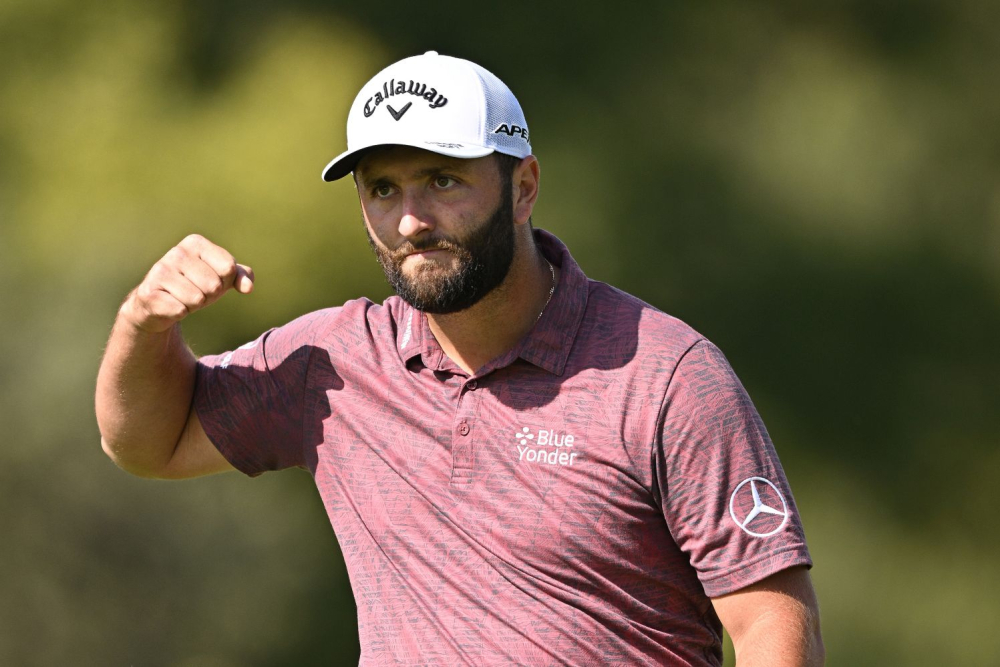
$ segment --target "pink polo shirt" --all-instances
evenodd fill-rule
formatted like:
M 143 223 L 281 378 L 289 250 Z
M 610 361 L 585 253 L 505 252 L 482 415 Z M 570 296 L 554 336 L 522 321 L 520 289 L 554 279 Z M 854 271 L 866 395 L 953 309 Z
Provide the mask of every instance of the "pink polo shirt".
M 722 628 L 708 598 L 740 589 L 789 566 L 811 564 L 797 510 L 775 452 L 757 412 L 721 352 L 687 325 L 608 285 L 588 280 L 557 238 L 539 230 L 535 233 L 546 256 L 561 269 L 559 284 L 540 321 L 516 347 L 469 377 L 442 352 L 422 315 L 395 296 L 378 305 L 362 299 L 306 315 L 230 353 L 200 359 L 195 405 L 208 436 L 235 467 L 249 475 L 296 466 L 311 471 L 344 554 L 358 608 L 361 664 L 590 665 L 720 665 Z

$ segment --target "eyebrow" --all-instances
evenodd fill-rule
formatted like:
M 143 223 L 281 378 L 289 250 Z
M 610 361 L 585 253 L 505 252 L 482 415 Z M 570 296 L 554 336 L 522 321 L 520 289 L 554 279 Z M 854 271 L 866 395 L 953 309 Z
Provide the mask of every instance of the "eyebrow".
M 451 158 L 441 162 L 418 170 L 408 175 L 418 179 L 430 177 L 443 172 L 454 172 L 460 174 L 468 173 L 469 168 L 468 161 L 458 158 Z M 367 188 L 383 184 L 391 184 L 392 181 L 386 176 L 375 171 L 370 175 L 360 172 L 356 172 L 358 176 L 359 182 Z

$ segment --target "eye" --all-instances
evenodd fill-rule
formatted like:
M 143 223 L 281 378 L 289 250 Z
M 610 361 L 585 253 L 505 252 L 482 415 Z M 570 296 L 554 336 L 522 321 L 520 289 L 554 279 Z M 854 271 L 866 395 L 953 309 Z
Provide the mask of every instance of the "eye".
M 392 187 L 387 184 L 378 184 L 372 188 L 372 195 L 376 198 L 380 199 L 384 199 L 388 197 L 392 194 Z
M 454 186 L 458 182 L 453 178 L 449 176 L 439 175 L 434 178 L 434 186 L 439 189 L 448 189 Z

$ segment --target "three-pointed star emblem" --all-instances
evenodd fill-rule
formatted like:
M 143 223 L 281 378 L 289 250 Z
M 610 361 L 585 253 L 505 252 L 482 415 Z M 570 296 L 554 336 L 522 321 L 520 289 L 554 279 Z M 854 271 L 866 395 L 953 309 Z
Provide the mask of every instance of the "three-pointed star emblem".
M 740 483 L 733 492 L 730 501 L 730 514 L 734 522 L 745 532 L 752 536 L 759 537 L 765 537 L 775 534 L 784 527 L 788 520 L 788 509 L 784 498 L 779 489 L 767 479 L 760 477 L 751 477 Z M 763 500 L 757 483 L 761 483 L 761 488 L 767 489 L 769 495 L 781 504 L 780 510 Z M 748 483 L 753 505 L 751 509 L 743 515 L 746 505 L 746 487 Z M 763 520 L 763 516 L 773 516 L 781 518 L 780 522 L 772 519 L 769 523 Z M 778 504 L 772 500 L 772 504 Z

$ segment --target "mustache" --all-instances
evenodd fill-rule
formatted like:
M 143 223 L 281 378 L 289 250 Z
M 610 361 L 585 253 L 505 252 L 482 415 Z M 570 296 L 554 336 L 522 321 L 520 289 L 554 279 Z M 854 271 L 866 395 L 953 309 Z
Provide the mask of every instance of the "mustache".
M 408 255 L 418 252 L 424 252 L 434 250 L 442 250 L 454 252 L 459 252 L 461 249 L 457 244 L 446 238 L 440 237 L 435 238 L 421 239 L 416 242 L 406 241 L 392 251 L 392 256 L 397 259 L 401 259 Z

